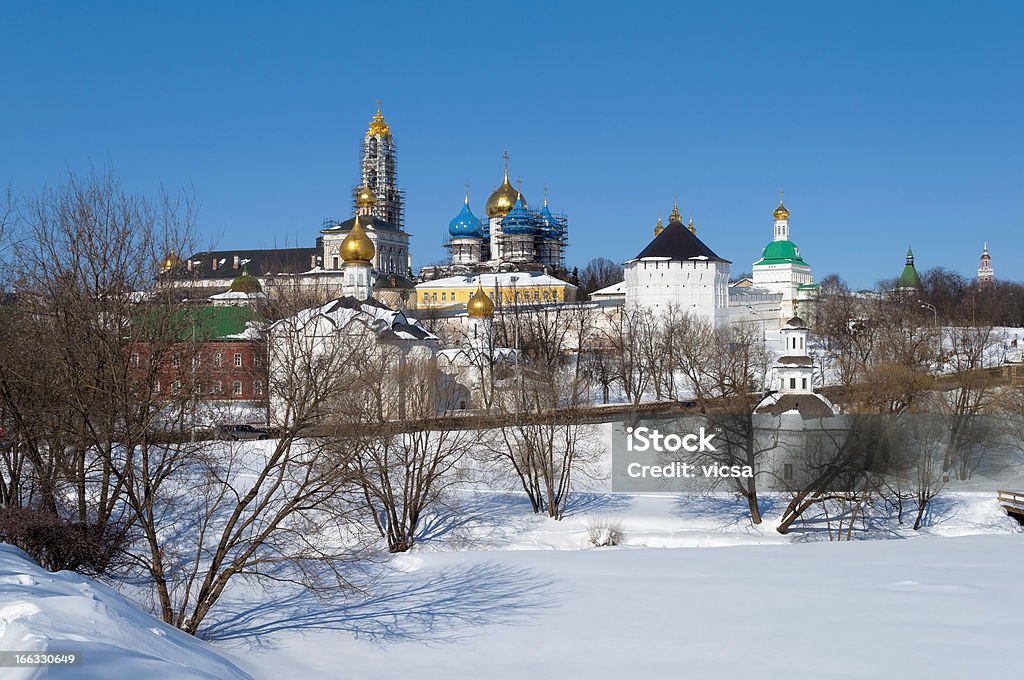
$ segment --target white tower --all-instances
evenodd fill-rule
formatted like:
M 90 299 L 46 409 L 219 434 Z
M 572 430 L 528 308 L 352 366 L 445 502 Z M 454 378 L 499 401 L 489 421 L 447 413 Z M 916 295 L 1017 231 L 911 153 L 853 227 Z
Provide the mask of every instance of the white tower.
M 782 394 L 808 394 L 813 393 L 813 362 L 807 353 L 807 339 L 809 330 L 804 321 L 797 316 L 793 316 L 780 330 L 784 348 L 784 352 L 777 362 L 776 371 L 776 380 L 778 391 Z
M 978 280 L 980 285 L 989 285 L 993 283 L 994 279 L 994 271 L 991 262 L 991 258 L 987 247 L 987 243 L 984 243 L 983 252 L 980 258 L 980 262 L 978 272 Z
M 342 242 L 339 250 L 343 263 L 344 280 L 343 287 L 343 295 L 353 297 L 359 300 L 367 300 L 372 296 L 373 278 L 373 272 L 371 263 L 375 253 L 375 247 L 360 224 L 360 216 L 357 215 L 350 232 Z

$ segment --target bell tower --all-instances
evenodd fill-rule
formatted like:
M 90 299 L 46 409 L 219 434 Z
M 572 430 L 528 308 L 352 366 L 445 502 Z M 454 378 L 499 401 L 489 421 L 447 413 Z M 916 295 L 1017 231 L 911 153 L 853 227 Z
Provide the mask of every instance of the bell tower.
M 371 189 L 376 201 L 372 211 L 372 216 L 404 229 L 404 198 L 397 184 L 396 159 L 396 150 L 393 136 L 382 114 L 380 100 L 378 100 L 378 109 L 370 123 L 362 145 L 361 177 L 363 186 Z M 361 187 L 355 191 L 354 202 L 358 202 Z

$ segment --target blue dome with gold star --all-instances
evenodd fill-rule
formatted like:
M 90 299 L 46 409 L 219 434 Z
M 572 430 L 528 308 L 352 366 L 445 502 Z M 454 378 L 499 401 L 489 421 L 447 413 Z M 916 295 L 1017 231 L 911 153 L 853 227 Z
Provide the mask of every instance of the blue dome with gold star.
M 472 212 L 469 205 L 467 196 L 465 204 L 460 212 L 449 224 L 449 232 L 452 237 L 471 238 L 478 238 L 482 237 L 482 226 L 480 221 Z

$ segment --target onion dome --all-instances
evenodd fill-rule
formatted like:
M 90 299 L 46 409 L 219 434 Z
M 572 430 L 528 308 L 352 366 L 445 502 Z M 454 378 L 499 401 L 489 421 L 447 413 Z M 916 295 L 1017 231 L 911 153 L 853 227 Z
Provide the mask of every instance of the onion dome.
M 382 115 L 380 106 L 380 102 L 378 99 L 378 109 L 370 124 L 367 132 L 367 136 L 391 137 L 391 133 L 388 125 L 385 121 Z
M 345 263 L 364 263 L 369 264 L 375 253 L 375 247 L 360 224 L 359 217 L 357 214 L 352 229 L 340 245 L 340 255 Z
M 246 268 L 243 268 L 241 275 L 235 278 L 232 282 L 230 288 L 230 292 L 235 292 L 249 294 L 256 294 L 262 292 L 262 287 L 258 279 L 252 276 L 248 273 Z
M 774 210 L 773 215 L 775 220 L 787 220 L 790 214 L 787 208 L 783 204 L 783 203 L 780 197 L 780 202 L 778 207 Z
M 527 210 L 524 202 L 520 196 L 517 196 L 512 209 L 506 214 L 501 223 L 502 229 L 505 234 L 530 234 L 534 232 L 536 227 L 534 218 Z
M 657 220 L 656 225 L 654 229 L 654 235 L 657 236 L 661 234 L 664 229 L 664 226 L 660 217 Z
M 470 208 L 467 194 L 466 200 L 462 209 L 458 215 L 449 222 L 449 232 L 452 237 L 467 238 L 482 238 L 482 230 L 480 221 L 472 212 Z
M 676 223 L 682 223 L 681 213 L 680 213 L 676 199 L 674 199 L 673 209 L 670 214 L 669 219 L 669 224 Z
M 356 204 L 358 208 L 373 208 L 377 202 L 377 198 L 375 194 L 368 184 L 364 183 L 359 189 L 356 196 Z
M 520 193 L 510 184 L 508 174 L 507 155 L 506 153 L 505 162 L 504 178 L 501 185 L 491 194 L 486 204 L 486 212 L 489 218 L 502 217 L 506 216 L 513 208 L 517 199 L 522 198 Z M 526 200 L 522 199 L 524 208 L 526 206 Z
M 167 272 L 175 268 L 180 262 L 180 260 L 172 249 L 161 263 L 161 272 Z
M 472 294 L 467 302 L 467 315 L 471 318 L 476 318 L 480 319 L 493 317 L 494 311 L 494 305 L 490 298 L 483 290 L 480 280 L 478 278 L 478 286 L 476 291 Z
M 696 230 L 694 226 L 692 216 L 691 216 L 689 220 L 688 228 L 691 233 L 691 234 L 696 234 Z

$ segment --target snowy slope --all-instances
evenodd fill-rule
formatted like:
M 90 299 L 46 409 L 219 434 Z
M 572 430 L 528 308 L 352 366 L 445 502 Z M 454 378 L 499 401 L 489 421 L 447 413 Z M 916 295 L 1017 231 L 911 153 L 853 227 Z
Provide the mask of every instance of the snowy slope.
M 415 676 L 418 680 L 447 680 L 485 673 L 488 680 L 535 678 L 585 678 L 592 680 L 755 677 L 759 680 L 803 678 L 865 678 L 888 677 L 962 679 L 1015 676 L 1020 664 L 1018 632 L 1005 617 L 1024 608 L 1020 565 L 1024 564 L 1024 541 L 1021 534 L 907 541 L 866 541 L 843 544 L 816 543 L 719 549 L 606 549 L 590 551 L 526 551 L 427 553 L 399 558 L 405 569 L 393 582 L 390 594 L 367 607 L 311 615 L 312 609 L 262 607 L 263 617 L 238 619 L 257 626 L 259 637 L 226 630 L 221 644 L 246 652 L 250 671 L 256 678 L 387 678 Z
M 160 622 L 109 588 L 92 580 L 69 572 L 49 573 L 34 564 L 17 548 L 0 543 L 0 650 L 74 652 L 81 655 L 81 666 L 50 669 L 49 674 L 42 668 L 2 668 L 0 675 L 5 680 L 24 680 L 47 677 L 92 680 L 146 679 L 151 680 L 241 680 L 250 677 L 205 643 Z

